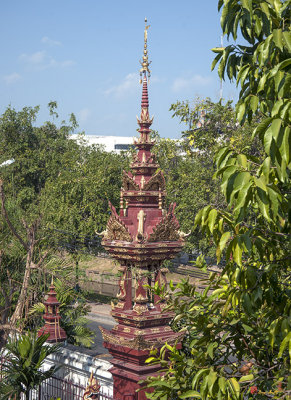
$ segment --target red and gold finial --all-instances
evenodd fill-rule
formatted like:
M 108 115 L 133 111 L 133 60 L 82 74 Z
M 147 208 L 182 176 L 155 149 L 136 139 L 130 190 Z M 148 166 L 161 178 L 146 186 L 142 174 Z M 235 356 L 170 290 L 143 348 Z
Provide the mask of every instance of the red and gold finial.
M 149 109 L 148 90 L 147 85 L 150 74 L 149 66 L 151 62 L 148 61 L 147 46 L 147 32 L 150 25 L 147 25 L 147 20 L 145 17 L 144 45 L 144 53 L 142 61 L 140 61 L 142 67 L 140 70 L 140 81 L 143 85 L 142 89 L 141 112 L 140 118 L 137 117 L 138 123 L 140 127 L 139 131 L 141 135 L 139 142 L 145 143 L 149 142 L 150 125 L 152 124 L 153 118 L 149 118 Z
M 140 63 L 142 67 L 140 70 L 140 85 L 142 82 L 142 77 L 146 75 L 147 72 L 148 74 L 148 81 L 149 79 L 151 74 L 149 68 L 151 61 L 148 61 L 147 46 L 147 32 L 150 26 L 151 25 L 147 25 L 147 18 L 145 18 L 145 22 L 144 39 L 144 46 L 143 57 L 141 61 L 140 59 Z

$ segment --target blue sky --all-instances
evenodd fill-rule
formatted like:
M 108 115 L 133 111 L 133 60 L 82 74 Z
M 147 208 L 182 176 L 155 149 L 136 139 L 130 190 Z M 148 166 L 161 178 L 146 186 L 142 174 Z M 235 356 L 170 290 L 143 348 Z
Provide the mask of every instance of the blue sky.
M 152 78 L 149 87 L 150 113 L 155 116 L 152 128 L 158 130 L 162 137 L 178 138 L 183 127 L 168 111 L 172 102 L 187 100 L 193 101 L 197 97 L 210 97 L 215 101 L 219 99 L 220 84 L 216 70 L 211 73 L 210 66 L 214 56 L 210 49 L 220 45 L 221 30 L 217 8 L 217 0 L 149 0 L 145 2 L 136 0 L 52 0 L 48 1 L 30 0 L 2 1 L 0 21 L 0 49 L 1 53 L 0 76 L 0 113 L 10 104 L 17 109 L 27 106 L 41 105 L 38 124 L 48 120 L 49 116 L 46 106 L 50 100 L 57 101 L 60 119 L 68 119 L 69 113 L 74 112 L 80 125 L 79 130 L 84 130 L 86 134 L 125 136 L 135 136 L 137 125 L 135 115 L 140 113 L 141 87 L 138 82 L 139 62 L 142 56 L 143 44 L 144 21 L 145 15 L 150 25 L 148 36 L 149 58 L 151 62 Z M 237 100 L 237 90 L 234 83 L 225 82 L 222 97 Z

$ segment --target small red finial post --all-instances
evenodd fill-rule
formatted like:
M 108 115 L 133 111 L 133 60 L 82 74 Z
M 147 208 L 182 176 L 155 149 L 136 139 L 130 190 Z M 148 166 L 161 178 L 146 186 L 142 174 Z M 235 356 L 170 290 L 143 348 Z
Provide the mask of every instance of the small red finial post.
M 60 304 L 56 298 L 56 294 L 55 287 L 52 280 L 50 288 L 47 299 L 44 303 L 45 307 L 45 312 L 44 317 L 45 323 L 43 327 L 38 331 L 38 336 L 41 336 L 43 334 L 50 334 L 46 341 L 50 343 L 62 342 L 66 340 L 67 336 L 63 328 L 61 328 L 60 323 L 61 317 L 59 313 L 59 306 Z

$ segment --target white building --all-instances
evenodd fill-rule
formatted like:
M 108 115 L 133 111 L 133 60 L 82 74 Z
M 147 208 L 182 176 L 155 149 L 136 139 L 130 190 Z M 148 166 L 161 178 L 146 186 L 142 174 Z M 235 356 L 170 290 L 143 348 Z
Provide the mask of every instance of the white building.
M 86 136 L 81 136 L 87 143 L 88 141 L 88 145 L 92 145 L 95 144 L 104 146 L 104 150 L 108 152 L 115 152 L 120 153 L 121 151 L 125 151 L 130 149 L 134 142 L 135 137 L 113 136 L 108 136 L 88 135 L 84 135 Z M 78 141 L 80 138 L 80 136 L 76 134 L 71 134 L 71 138 Z

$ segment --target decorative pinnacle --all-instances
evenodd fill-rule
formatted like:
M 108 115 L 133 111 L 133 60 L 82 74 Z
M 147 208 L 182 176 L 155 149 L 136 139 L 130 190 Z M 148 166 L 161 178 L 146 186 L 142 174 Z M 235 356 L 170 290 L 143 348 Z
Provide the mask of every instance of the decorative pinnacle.
M 141 61 L 140 59 L 140 63 L 142 67 L 140 70 L 140 85 L 142 82 L 142 75 L 148 73 L 148 80 L 149 80 L 151 73 L 149 69 L 149 64 L 150 66 L 151 61 L 148 61 L 147 44 L 147 32 L 150 26 L 151 25 L 147 25 L 147 18 L 145 18 L 145 22 L 144 39 L 144 46 L 143 57 Z

